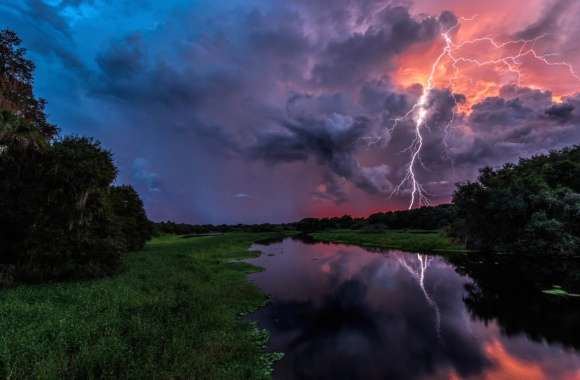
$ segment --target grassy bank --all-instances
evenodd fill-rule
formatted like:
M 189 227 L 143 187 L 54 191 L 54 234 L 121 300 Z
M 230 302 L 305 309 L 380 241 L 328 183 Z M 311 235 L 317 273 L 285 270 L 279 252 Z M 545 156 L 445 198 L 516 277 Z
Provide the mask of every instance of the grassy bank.
M 247 281 L 246 275 L 256 268 L 232 260 L 250 256 L 247 248 L 257 239 L 272 238 L 275 234 L 251 234 L 234 233 L 215 236 L 190 238 L 162 237 L 150 242 L 144 251 L 129 254 L 125 259 L 123 272 L 112 278 L 88 282 L 22 287 L 0 291 L 0 379 L 128 378 L 137 379 L 258 379 L 267 377 L 271 356 L 263 353 L 262 347 L 267 336 L 241 320 L 239 314 L 253 310 L 265 302 L 265 296 Z
M 351 230 L 334 230 L 310 234 L 314 239 L 325 242 L 331 242 L 360 245 L 370 247 L 397 249 L 416 252 L 431 251 L 464 252 L 463 247 L 453 242 L 441 231 L 406 231 L 388 230 L 380 232 L 371 232 Z

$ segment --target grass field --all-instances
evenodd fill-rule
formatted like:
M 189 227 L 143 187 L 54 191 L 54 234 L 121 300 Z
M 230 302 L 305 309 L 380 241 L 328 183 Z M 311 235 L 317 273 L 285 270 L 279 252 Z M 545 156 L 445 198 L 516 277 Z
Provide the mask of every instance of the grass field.
M 441 231 L 408 231 L 388 230 L 380 232 L 373 232 L 350 230 L 335 230 L 310 234 L 314 239 L 319 241 L 352 244 L 370 247 L 397 249 L 418 252 L 436 251 L 457 252 L 464 252 L 463 247 L 453 242 Z
M 248 323 L 242 322 L 240 315 L 255 309 L 266 301 L 266 297 L 247 281 L 246 274 L 256 269 L 233 260 L 249 256 L 248 247 L 257 239 L 272 238 L 275 234 L 251 234 L 234 233 L 218 236 L 198 237 L 189 239 L 171 236 L 154 239 L 143 251 L 129 254 L 125 259 L 123 272 L 114 277 L 95 281 L 37 286 L 26 286 L 0 291 L 0 379 L 90 379 L 94 378 L 147 379 L 251 379 L 268 378 L 273 355 L 264 353 L 263 349 L 267 336 Z

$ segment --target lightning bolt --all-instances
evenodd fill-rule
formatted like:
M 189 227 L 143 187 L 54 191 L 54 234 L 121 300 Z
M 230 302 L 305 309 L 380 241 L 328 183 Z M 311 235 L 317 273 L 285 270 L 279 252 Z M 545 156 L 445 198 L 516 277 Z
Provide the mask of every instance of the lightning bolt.
M 564 61 L 554 61 L 550 58 L 559 55 L 554 53 L 539 54 L 534 45 L 548 35 L 544 34 L 530 40 L 522 39 L 500 43 L 491 37 L 482 37 L 457 43 L 453 41 L 452 34 L 460 26 L 459 22 L 440 34 L 444 44 L 442 50 L 432 64 L 431 69 L 417 101 L 405 115 L 395 119 L 388 132 L 392 133 L 398 125 L 407 120 L 412 121 L 414 137 L 412 142 L 405 151 L 410 152 L 410 158 L 406 166 L 406 173 L 402 180 L 394 189 L 391 196 L 400 192 L 404 189 L 410 191 L 409 211 L 415 207 L 427 206 L 431 204 L 429 197 L 423 186 L 418 180 L 417 169 L 419 164 L 424 166 L 421 160 L 421 154 L 425 143 L 424 139 L 423 130 L 429 126 L 429 115 L 430 99 L 438 69 L 445 61 L 449 61 L 454 73 L 449 79 L 448 87 L 455 103 L 450 120 L 445 124 L 443 141 L 446 157 L 451 157 L 448 153 L 448 134 L 456 119 L 458 104 L 453 94 L 454 83 L 460 78 L 461 73 L 460 64 L 467 64 L 474 65 L 478 67 L 493 66 L 501 66 L 516 77 L 515 83 L 520 87 L 522 74 L 521 68 L 523 64 L 522 59 L 528 57 L 548 66 L 557 66 L 566 69 L 571 76 L 580 82 L 580 77 L 573 66 L 569 63 Z M 464 56 L 458 51 L 466 46 L 485 43 L 495 50 L 502 51 L 512 47 L 517 49 L 516 53 L 504 55 L 494 59 L 482 60 L 472 56 Z M 470 18 L 461 18 L 460 21 L 474 21 L 477 16 Z

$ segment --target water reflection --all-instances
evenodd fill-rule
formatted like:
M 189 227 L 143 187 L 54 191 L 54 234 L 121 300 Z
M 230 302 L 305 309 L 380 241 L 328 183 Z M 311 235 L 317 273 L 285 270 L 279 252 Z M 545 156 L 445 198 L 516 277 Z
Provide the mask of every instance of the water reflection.
M 463 301 L 483 292 L 467 274 L 467 264 L 462 264 L 463 274 L 456 270 L 456 266 L 439 257 L 392 251 L 380 253 L 350 246 L 326 244 L 306 244 L 292 239 L 266 246 L 255 246 L 264 254 L 250 262 L 266 268 L 264 272 L 254 274 L 251 278 L 258 286 L 272 296 L 272 303 L 252 316 L 263 326 L 272 332 L 270 350 L 287 353 L 275 368 L 275 379 L 576 379 L 580 379 L 580 354 L 558 343 L 535 342 L 523 333 L 507 334 L 498 320 L 491 318 L 479 318 Z
M 398 253 L 397 258 L 400 264 L 416 279 L 419 286 L 423 293 L 428 304 L 431 306 L 435 313 L 436 325 L 435 329 L 437 333 L 438 338 L 441 339 L 441 318 L 439 308 L 435 300 L 430 295 L 425 286 L 425 274 L 433 258 L 429 256 L 421 254 L 416 254 L 416 258 L 417 266 L 413 265 L 415 255 Z
M 475 318 L 488 322 L 497 321 L 505 335 L 514 335 L 523 334 L 539 342 L 545 341 L 560 344 L 580 350 L 580 300 L 552 296 L 542 294 L 542 290 L 549 289 L 558 284 L 571 292 L 580 292 L 580 260 L 527 257 L 516 257 L 508 255 L 497 255 L 491 259 L 476 255 L 450 256 L 450 259 L 459 271 L 475 279 L 477 284 L 468 286 L 465 301 L 468 308 Z

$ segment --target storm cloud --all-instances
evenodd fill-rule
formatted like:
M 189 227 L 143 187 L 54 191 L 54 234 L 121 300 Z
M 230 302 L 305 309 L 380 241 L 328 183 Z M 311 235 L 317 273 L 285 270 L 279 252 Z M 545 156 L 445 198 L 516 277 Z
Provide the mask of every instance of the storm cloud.
M 151 218 L 203 223 L 285 221 L 313 215 L 352 213 L 360 215 L 379 210 L 405 207 L 409 194 L 390 195 L 405 174 L 409 146 L 414 138 L 411 118 L 395 125 L 394 120 L 406 114 L 421 95 L 421 84 L 402 86 L 396 82 L 401 57 L 414 49 L 429 50 L 441 43 L 439 34 L 457 23 L 459 15 L 443 8 L 432 14 L 419 13 L 406 1 L 360 0 L 270 2 L 263 0 L 217 2 L 174 0 L 163 2 L 132 0 L 121 3 L 99 0 L 16 0 L 0 4 L 0 23 L 19 32 L 37 65 L 37 93 L 49 100 L 48 115 L 66 133 L 94 135 L 113 151 L 121 173 L 119 181 L 133 184 L 142 195 Z M 433 90 L 429 98 L 429 116 L 418 175 L 435 202 L 448 201 L 455 182 L 473 178 L 482 165 L 494 165 L 579 142 L 580 95 L 570 95 L 556 102 L 550 90 L 506 84 L 497 95 L 479 99 L 467 112 L 459 109 L 466 101 L 466 96 L 441 87 Z M 530 38 L 553 27 L 576 31 L 577 23 L 569 18 L 571 3 L 558 1 L 544 4 L 549 12 L 510 34 Z M 571 39 L 562 37 L 556 41 L 559 48 L 570 50 Z

